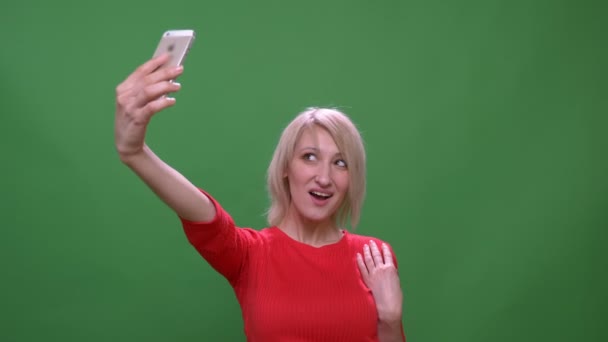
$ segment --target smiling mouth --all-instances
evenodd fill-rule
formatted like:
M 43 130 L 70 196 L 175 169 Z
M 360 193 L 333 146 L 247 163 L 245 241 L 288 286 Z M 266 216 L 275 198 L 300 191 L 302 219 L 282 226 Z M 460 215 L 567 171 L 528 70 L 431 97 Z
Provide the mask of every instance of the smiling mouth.
M 334 195 L 322 193 L 314 191 L 310 191 L 309 194 L 314 197 L 318 199 L 325 200 L 330 198 Z

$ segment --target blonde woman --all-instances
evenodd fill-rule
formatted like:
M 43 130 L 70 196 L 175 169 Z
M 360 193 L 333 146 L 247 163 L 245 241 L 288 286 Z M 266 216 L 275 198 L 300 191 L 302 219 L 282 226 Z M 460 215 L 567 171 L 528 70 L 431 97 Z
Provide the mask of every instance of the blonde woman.
M 276 148 L 268 170 L 268 188 L 272 202 L 268 214 L 269 227 L 259 230 L 237 227 L 231 217 L 211 195 L 193 184 L 156 156 L 144 142 L 147 124 L 154 114 L 174 104 L 175 99 L 161 95 L 177 92 L 181 85 L 170 81 L 177 78 L 183 71 L 183 67 L 158 69 L 167 59 L 166 55 L 147 61 L 116 88 L 115 144 L 121 161 L 135 172 L 179 217 L 188 240 L 211 266 L 227 279 L 234 290 L 241 307 L 247 340 L 267 342 L 278 341 L 406 341 L 402 326 L 402 293 L 394 257 L 388 244 L 378 239 L 354 234 L 344 228 L 349 220 L 353 228 L 357 225 L 365 194 L 365 152 L 359 132 L 346 115 L 334 109 L 311 108 L 299 114 L 285 129 Z

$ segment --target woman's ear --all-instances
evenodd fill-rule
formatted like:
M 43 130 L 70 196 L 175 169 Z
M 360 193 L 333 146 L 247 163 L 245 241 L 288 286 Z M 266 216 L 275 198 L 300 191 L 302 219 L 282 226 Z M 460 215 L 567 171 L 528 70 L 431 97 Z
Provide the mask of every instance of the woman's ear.
M 286 166 L 282 174 L 283 179 L 284 178 L 287 178 L 288 174 L 288 166 Z

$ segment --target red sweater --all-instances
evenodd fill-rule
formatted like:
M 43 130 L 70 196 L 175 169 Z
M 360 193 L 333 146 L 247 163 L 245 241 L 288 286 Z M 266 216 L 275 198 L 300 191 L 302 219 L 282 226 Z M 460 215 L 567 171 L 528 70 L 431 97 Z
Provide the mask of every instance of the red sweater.
M 318 248 L 296 241 L 276 227 L 265 228 L 259 231 L 249 228 L 237 228 L 230 216 L 209 194 L 218 215 L 210 222 L 193 222 L 181 219 L 188 240 L 211 266 L 226 278 L 232 286 L 241 307 L 247 340 L 251 342 L 273 342 L 320 341 L 337 342 L 378 341 L 377 332 L 378 316 L 373 296 L 362 280 L 356 264 L 356 252 L 363 252 L 363 245 L 373 239 L 380 246 L 380 240 L 344 232 L 341 241 Z

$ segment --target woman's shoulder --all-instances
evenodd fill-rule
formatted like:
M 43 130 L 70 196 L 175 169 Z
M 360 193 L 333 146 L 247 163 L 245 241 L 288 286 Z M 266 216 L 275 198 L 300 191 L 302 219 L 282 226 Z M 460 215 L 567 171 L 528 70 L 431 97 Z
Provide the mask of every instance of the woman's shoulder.
M 361 253 L 365 244 L 370 244 L 370 241 L 374 241 L 379 248 L 381 248 L 382 244 L 386 244 L 389 248 L 392 255 L 393 262 L 397 267 L 398 263 L 391 244 L 383 240 L 376 237 L 369 236 L 349 233 L 348 235 L 350 243 L 351 250 L 355 250 L 356 252 Z
M 389 245 L 389 243 L 381 239 L 376 237 L 358 234 L 348 232 L 348 236 L 351 243 L 352 244 L 356 247 L 363 247 L 363 245 L 368 244 L 372 241 L 374 241 L 379 247 L 383 243 Z

